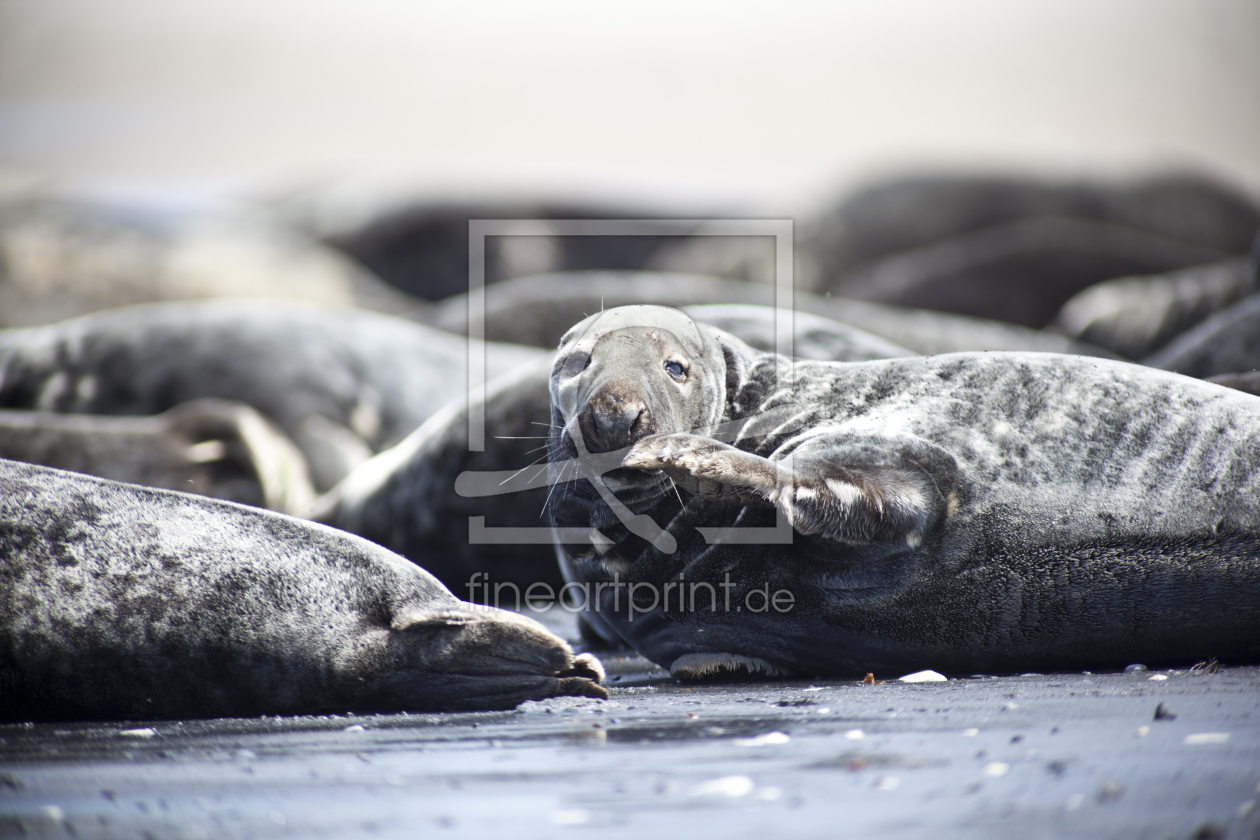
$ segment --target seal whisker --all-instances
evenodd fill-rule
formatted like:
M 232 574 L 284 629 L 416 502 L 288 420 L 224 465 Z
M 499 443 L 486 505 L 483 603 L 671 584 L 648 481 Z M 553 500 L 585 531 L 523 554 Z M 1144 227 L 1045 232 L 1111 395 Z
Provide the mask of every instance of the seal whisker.
M 680 492 L 672 476 L 667 476 L 670 483 L 673 488 L 676 495 L 680 504 L 680 507 L 685 508 L 686 506 L 681 497 Z
M 571 462 L 565 462 L 561 468 L 560 479 L 552 483 L 539 515 L 540 520 L 546 511 L 551 499 L 553 493 L 556 487 L 562 482 L 567 483 L 567 481 L 564 477 L 565 473 L 568 472 L 569 466 Z
M 514 479 L 530 467 L 534 466 L 548 456 L 545 453 L 544 455 L 532 462 L 517 470 L 510 476 L 498 485 L 502 486 L 510 481 Z

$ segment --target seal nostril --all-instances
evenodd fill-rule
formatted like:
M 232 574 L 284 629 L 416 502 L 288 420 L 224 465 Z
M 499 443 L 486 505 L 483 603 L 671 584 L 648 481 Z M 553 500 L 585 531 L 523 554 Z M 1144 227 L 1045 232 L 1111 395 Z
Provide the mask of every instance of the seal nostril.
M 649 411 L 644 408 L 638 412 L 636 417 L 629 430 L 629 443 L 635 442 L 654 433 L 655 433 L 655 424 Z
M 628 446 L 644 434 L 642 430 L 650 424 L 650 416 L 642 402 L 637 400 L 626 400 L 606 391 L 592 399 L 579 420 L 588 451 L 600 453 L 612 451 Z

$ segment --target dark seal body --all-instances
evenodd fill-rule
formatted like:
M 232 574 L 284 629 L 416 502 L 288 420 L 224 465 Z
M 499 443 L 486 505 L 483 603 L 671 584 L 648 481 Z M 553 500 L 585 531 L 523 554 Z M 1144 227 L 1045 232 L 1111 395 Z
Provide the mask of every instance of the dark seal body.
M 317 490 L 326 490 L 373 453 L 394 445 L 449 401 L 467 395 L 467 339 L 380 313 L 288 302 L 235 300 L 153 304 L 110 310 L 44 327 L 0 331 L 0 407 L 104 415 L 153 415 L 195 398 L 215 398 L 245 402 L 275 422 L 306 455 Z M 494 376 L 541 355 L 537 350 L 488 342 L 486 356 L 488 375 Z
M 1260 293 L 1249 297 L 1218 313 L 1180 336 L 1159 351 L 1143 360 L 1144 364 L 1192 376 L 1205 378 L 1225 374 L 1245 373 L 1260 369 Z
M 595 663 L 575 657 L 564 642 L 523 616 L 464 604 L 417 566 L 361 538 L 283 515 L 196 496 L 135 486 L 9 461 L 0 461 L 0 720 L 168 718 L 397 710 L 500 709 L 558 694 L 602 695 Z
M 567 575 L 589 593 L 588 620 L 682 677 L 727 670 L 769 674 L 844 674 L 934 669 L 949 673 L 1004 672 L 1260 658 L 1260 399 L 1169 373 L 1106 360 L 1035 353 L 956 354 L 847 364 L 799 362 L 759 353 L 657 307 L 634 307 L 578 324 L 561 345 L 553 375 L 553 518 Z

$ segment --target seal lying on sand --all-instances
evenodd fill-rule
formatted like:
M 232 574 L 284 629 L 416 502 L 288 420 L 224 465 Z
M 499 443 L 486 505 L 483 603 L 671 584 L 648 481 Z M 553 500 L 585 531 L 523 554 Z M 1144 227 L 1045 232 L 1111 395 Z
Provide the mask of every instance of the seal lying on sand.
M 114 482 L 11 461 L 0 464 L 0 720 L 166 718 L 361 711 L 506 709 L 526 700 L 561 695 L 604 696 L 598 662 L 588 656 L 575 658 L 566 643 L 524 616 L 464 604 L 417 566 L 367 541 L 317 524 L 226 502 Z
M 1260 657 L 1260 399 L 1169 373 L 1100 359 L 1031 353 L 958 354 L 854 363 L 785 362 L 664 307 L 612 309 L 579 323 L 564 337 L 552 372 L 552 520 L 567 576 L 589 596 L 585 617 L 597 631 L 618 636 L 683 678 L 738 670 L 761 674 L 838 674 L 930 668 L 955 674 L 1148 663 Z
M 484 602 L 496 586 L 506 586 L 492 602 L 514 608 L 522 602 L 519 594 L 536 582 L 558 589 L 563 583 L 547 533 L 545 481 L 532 484 L 528 479 L 546 475 L 545 446 L 549 408 L 547 390 L 550 362 L 541 358 L 489 383 L 483 396 L 448 404 L 402 442 L 367 461 L 321 498 L 310 518 L 363 537 L 415 561 L 460 596 Z M 489 528 L 530 528 L 544 539 L 474 542 L 469 527 L 474 516 Z M 485 451 L 469 451 L 469 407 L 485 412 Z M 485 493 L 459 493 L 458 477 L 469 472 L 491 476 Z
M 793 357 L 821 361 L 861 361 L 917 355 L 913 351 L 858 328 L 807 312 L 791 312 L 792 338 L 788 351 Z M 739 304 L 713 304 L 685 307 L 681 310 L 694 320 L 733 335 L 756 350 L 774 351 L 776 346 L 777 311 L 774 307 Z
M 393 446 L 444 404 L 466 394 L 467 340 L 404 320 L 371 312 L 274 301 L 207 301 L 134 306 L 98 313 L 46 327 L 0 331 L 0 407 L 76 413 L 149 415 L 202 396 L 246 402 L 276 423 L 303 450 L 317 489 L 326 490 L 375 452 Z M 485 365 L 492 376 L 544 354 L 532 349 L 489 342 Z
M 155 416 L 106 416 L 0 409 L 0 458 L 79 472 L 113 480 L 204 495 L 296 515 L 306 515 L 315 499 L 304 456 L 272 423 L 246 404 L 205 398 L 188 402 Z
M 1260 223 L 1260 210 L 1254 197 L 1237 188 L 1191 172 L 1171 172 L 1124 182 L 1100 180 L 1057 181 L 995 174 L 943 173 L 894 176 L 851 192 L 801 231 L 800 249 L 814 258 L 823 282 L 812 287 L 842 294 L 846 279 L 882 263 L 950 242 L 964 242 L 970 237 L 1024 221 L 1065 219 L 1146 234 L 1171 246 L 1183 245 L 1227 254 L 1245 252 Z M 1080 249 L 1081 262 L 1066 265 L 1057 282 L 1067 282 L 1096 265 L 1088 256 L 1095 248 L 1089 240 L 1065 243 L 1065 252 Z M 1135 261 L 1147 262 L 1159 254 L 1130 252 Z
M 397 446 L 378 455 L 354 471 L 325 497 L 312 518 L 367 538 L 417 562 L 459 595 L 515 607 L 520 593 L 536 582 L 558 589 L 563 584 L 547 532 L 546 442 L 550 415 L 548 385 L 552 361 L 546 357 L 520 367 L 488 384 L 485 395 L 447 405 Z M 793 351 L 806 358 L 847 361 L 913 355 L 910 351 L 844 324 L 799 312 L 793 314 Z M 699 321 L 717 325 L 754 345 L 775 346 L 775 309 L 745 305 L 694 306 L 687 311 Z M 480 408 L 487 432 L 484 451 L 469 451 L 469 407 Z M 474 542 L 469 527 L 473 517 L 482 517 L 481 528 L 494 529 Z M 529 529 L 511 537 L 502 529 Z

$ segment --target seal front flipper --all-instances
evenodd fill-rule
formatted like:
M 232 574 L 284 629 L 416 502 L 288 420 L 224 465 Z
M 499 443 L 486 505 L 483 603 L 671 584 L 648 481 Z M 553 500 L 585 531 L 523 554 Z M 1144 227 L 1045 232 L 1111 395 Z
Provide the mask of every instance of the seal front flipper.
M 850 544 L 898 543 L 917 548 L 931 529 L 940 523 L 957 503 L 959 472 L 955 459 L 941 448 L 917 437 L 856 434 L 837 428 L 812 432 L 778 450 L 773 460 L 709 438 L 687 434 L 658 435 L 638 442 L 626 455 L 622 466 L 662 470 L 680 487 L 694 494 L 721 501 L 779 507 L 798 533 Z
M 693 494 L 729 503 L 772 507 L 782 478 L 790 478 L 790 474 L 781 472 L 772 461 L 709 437 L 685 433 L 649 436 L 631 447 L 622 461 L 623 467 L 661 470 L 679 487 Z

